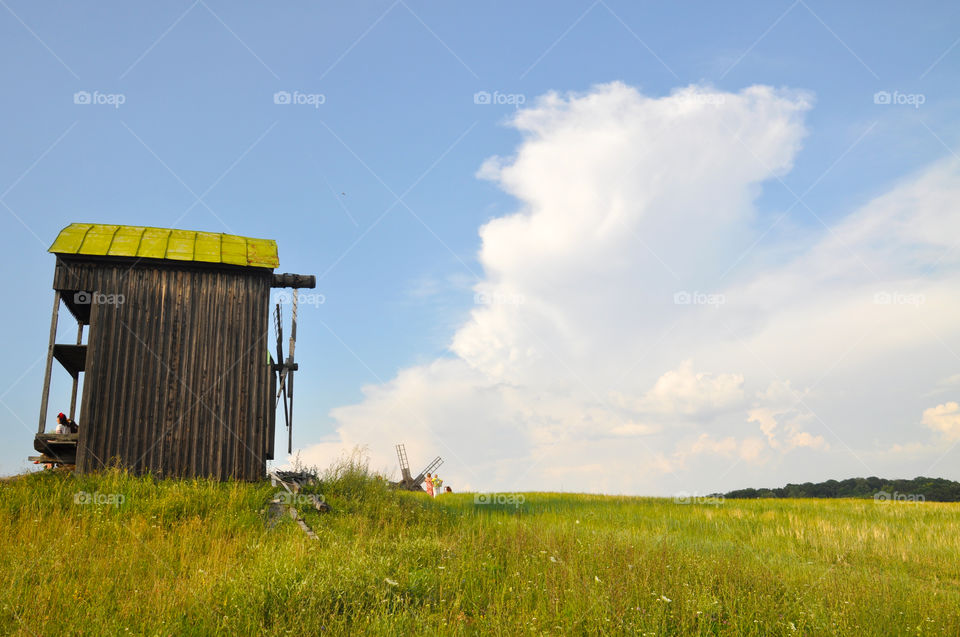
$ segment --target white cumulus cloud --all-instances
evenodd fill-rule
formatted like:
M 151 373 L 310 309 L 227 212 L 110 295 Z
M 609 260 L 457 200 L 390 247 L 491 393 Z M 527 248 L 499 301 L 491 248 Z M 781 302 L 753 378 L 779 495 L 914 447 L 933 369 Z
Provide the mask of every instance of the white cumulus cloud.
M 550 93 L 518 112 L 511 123 L 523 136 L 512 155 L 488 159 L 478 173 L 517 199 L 516 211 L 481 226 L 479 257 L 484 277 L 473 287 L 478 303 L 452 336 L 449 357 L 402 370 L 388 382 L 365 387 L 363 401 L 334 409 L 335 438 L 301 451 L 303 460 L 323 464 L 351 445 L 367 445 L 376 467 L 394 468 L 393 443 L 403 441 L 414 465 L 442 454 L 446 483 L 460 489 L 551 489 L 668 494 L 681 489 L 702 490 L 805 478 L 788 470 L 810 469 L 809 454 L 824 454 L 820 468 L 878 474 L 856 443 L 866 432 L 892 434 L 910 421 L 909 411 L 936 380 L 956 371 L 944 356 L 943 343 L 958 344 L 957 256 L 948 252 L 949 240 L 960 235 L 960 221 L 952 208 L 960 198 L 957 162 L 935 164 L 824 229 L 797 206 L 787 224 L 808 227 L 787 239 L 765 236 L 778 214 L 755 207 L 761 185 L 789 172 L 807 134 L 803 119 L 813 100 L 805 93 L 755 85 L 732 94 L 694 85 L 657 98 L 615 82 L 581 94 Z M 960 431 L 952 413 L 937 413 L 923 423 L 944 432 Z M 923 295 L 923 305 L 904 302 L 907 294 Z
M 950 402 L 925 409 L 922 416 L 922 423 L 928 427 L 940 433 L 949 440 L 955 440 L 960 439 L 960 405 L 956 402 Z

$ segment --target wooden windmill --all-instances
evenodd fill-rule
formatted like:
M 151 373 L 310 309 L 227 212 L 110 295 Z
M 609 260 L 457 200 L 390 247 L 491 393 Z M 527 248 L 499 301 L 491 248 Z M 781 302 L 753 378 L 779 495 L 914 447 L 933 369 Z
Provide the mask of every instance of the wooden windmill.
M 219 479 L 261 480 L 266 473 L 266 461 L 273 459 L 278 395 L 283 396 L 289 444 L 292 421 L 294 356 L 298 291 L 317 285 L 313 275 L 279 274 L 278 246 L 273 240 L 197 231 L 75 222 L 62 230 L 49 250 L 56 256 L 53 280 L 53 305 L 35 448 L 41 455 L 29 458 L 41 465 L 73 465 L 80 474 L 118 464 L 133 473 L 169 477 L 207 477 Z M 73 380 L 68 413 L 79 424 L 79 433 L 46 432 L 54 362 L 60 364 Z M 278 348 L 275 362 L 269 354 L 270 296 L 272 288 L 292 288 L 293 320 L 287 356 Z M 56 342 L 62 304 L 77 321 L 77 341 Z
M 396 448 L 402 476 L 400 481 L 396 485 L 397 487 L 413 491 L 418 491 L 423 490 L 422 485 L 425 479 L 427 473 L 433 473 L 443 462 L 442 458 L 438 456 L 414 477 L 411 472 L 404 444 L 396 444 Z

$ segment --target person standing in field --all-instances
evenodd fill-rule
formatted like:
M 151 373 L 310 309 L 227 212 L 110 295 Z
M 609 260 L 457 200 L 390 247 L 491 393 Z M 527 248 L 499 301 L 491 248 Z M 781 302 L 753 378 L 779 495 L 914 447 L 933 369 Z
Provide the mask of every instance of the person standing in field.
M 430 472 L 429 474 L 428 472 L 425 481 L 426 489 L 429 496 L 434 497 L 434 487 Z
M 440 479 L 438 474 L 435 474 L 433 478 L 433 493 L 434 497 L 437 497 L 441 491 L 441 487 L 443 483 L 442 479 Z

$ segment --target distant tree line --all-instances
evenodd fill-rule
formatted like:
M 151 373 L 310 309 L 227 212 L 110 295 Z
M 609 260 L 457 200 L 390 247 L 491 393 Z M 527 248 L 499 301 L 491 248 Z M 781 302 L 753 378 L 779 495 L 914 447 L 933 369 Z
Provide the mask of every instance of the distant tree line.
M 913 479 L 884 479 L 876 477 L 854 478 L 838 481 L 833 479 L 818 483 L 789 484 L 780 488 L 750 488 L 735 490 L 721 495 L 728 499 L 777 498 L 864 498 L 887 499 L 906 499 L 945 502 L 960 502 L 960 482 L 939 478 L 918 477 Z

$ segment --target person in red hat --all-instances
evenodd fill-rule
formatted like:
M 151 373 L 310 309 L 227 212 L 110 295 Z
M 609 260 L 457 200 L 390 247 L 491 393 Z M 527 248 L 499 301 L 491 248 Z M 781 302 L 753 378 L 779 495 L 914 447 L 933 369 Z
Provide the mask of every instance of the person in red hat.
M 58 424 L 54 433 L 61 434 L 77 433 L 79 428 L 76 422 L 66 416 L 64 413 L 60 412 L 57 416 Z

